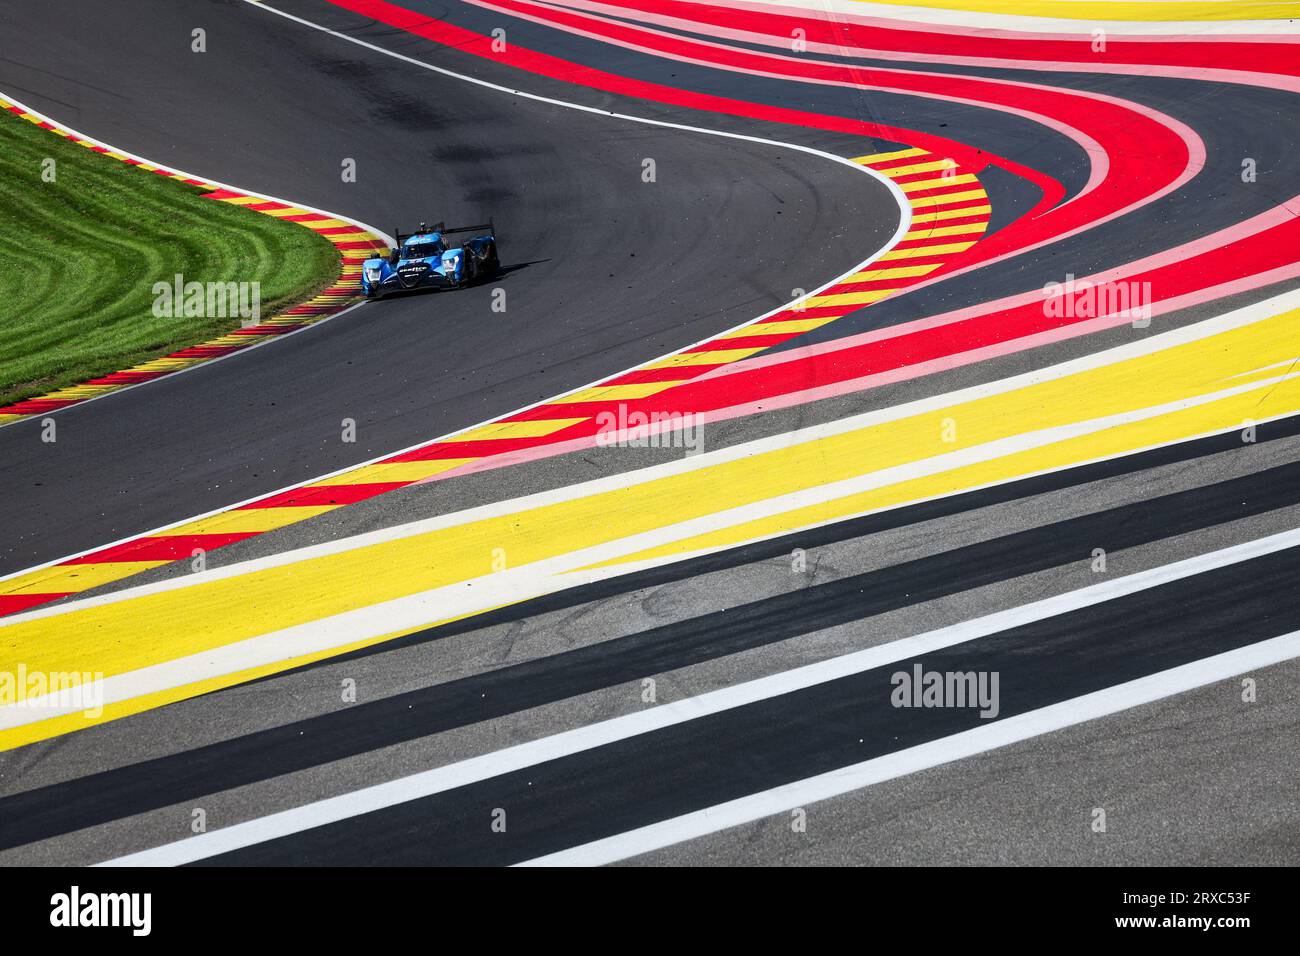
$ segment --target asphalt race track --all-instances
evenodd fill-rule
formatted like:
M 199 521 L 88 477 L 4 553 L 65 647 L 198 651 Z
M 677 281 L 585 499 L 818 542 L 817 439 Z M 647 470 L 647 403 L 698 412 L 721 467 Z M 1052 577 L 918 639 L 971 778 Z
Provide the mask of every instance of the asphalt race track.
M 507 313 L 492 313 L 487 287 L 459 296 L 407 298 L 321 328 L 289 348 L 280 345 L 241 357 L 235 375 L 213 366 L 159 386 L 168 395 L 126 394 L 67 413 L 63 427 L 88 433 L 54 463 L 18 429 L 3 435 L 5 460 L 43 478 L 5 501 L 3 571 L 13 571 L 272 490 L 499 415 L 635 364 L 646 357 L 688 345 L 779 305 L 799 283 L 834 278 L 889 240 L 898 212 L 879 184 L 829 163 L 809 163 L 787 151 L 676 133 L 558 108 L 528 107 L 503 94 L 459 83 L 454 98 L 411 94 L 416 72 L 245 8 L 148 4 L 158 35 L 188 36 L 191 23 L 208 22 L 210 55 L 196 56 L 181 42 L 170 55 L 110 7 L 71 2 L 62 18 L 76 25 L 70 37 L 14 23 L 2 49 L 9 87 L 93 137 L 188 168 L 221 167 L 220 179 L 363 219 L 388 232 L 414 218 L 466 222 L 499 219 L 509 276 Z M 639 190 L 642 158 L 653 156 L 672 186 Z M 351 447 L 336 441 L 342 419 L 355 419 L 359 441 Z M 343 183 L 339 163 L 357 160 L 357 182 Z M 761 262 L 748 257 L 757 239 L 773 247 Z M 106 514 L 100 494 L 116 503 Z
M 1300 862 L 1300 381 L 1300 123 L 1296 21 L 1281 13 L 1180 15 L 1186 3 L 1125 3 L 1122 24 L 1079 2 L 1078 21 L 1052 20 L 1025 2 L 949 3 L 448 0 L 50 1 L 37 19 L 15 0 L 0 0 L 0 92 L 58 124 L 166 166 L 392 231 L 421 219 L 497 223 L 504 274 L 473 289 L 365 303 L 278 341 L 55 412 L 59 441 L 40 441 L 41 414 L 0 426 L 0 641 L 9 667 L 107 677 L 100 714 L 0 708 L 0 863 L 50 865 L 972 864 L 1293 866 Z M 924 674 L 972 674 L 971 700 L 922 699 Z M 1137 297 L 1095 307 L 1089 284 Z M 641 432 L 629 409 L 668 421 Z

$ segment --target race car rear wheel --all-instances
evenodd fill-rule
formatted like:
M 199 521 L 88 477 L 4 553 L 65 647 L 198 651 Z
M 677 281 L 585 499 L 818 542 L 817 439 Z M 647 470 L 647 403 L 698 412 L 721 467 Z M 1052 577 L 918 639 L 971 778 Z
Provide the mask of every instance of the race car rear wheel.
M 490 242 L 484 256 L 482 274 L 485 278 L 489 278 L 495 275 L 498 271 L 500 267 L 499 259 L 495 242 Z

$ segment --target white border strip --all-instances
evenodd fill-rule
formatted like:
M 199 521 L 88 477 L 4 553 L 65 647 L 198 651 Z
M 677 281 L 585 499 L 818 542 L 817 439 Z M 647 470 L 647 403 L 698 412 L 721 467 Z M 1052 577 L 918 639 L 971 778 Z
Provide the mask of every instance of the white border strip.
M 847 271 L 805 294 L 731 328 L 722 330 L 660 357 L 649 359 L 618 372 L 614 372 L 560 394 L 526 405 L 484 421 L 471 424 L 460 429 L 323 474 L 158 527 L 95 546 L 36 565 L 0 576 L 0 594 L 4 593 L 3 582 L 60 564 L 69 560 L 145 537 L 162 534 L 173 528 L 218 515 L 262 499 L 317 483 L 437 443 L 446 441 L 458 435 L 560 400 L 641 368 L 652 362 L 656 362 L 687 351 L 697 346 L 753 324 L 792 307 L 797 302 L 809 299 L 865 268 L 898 243 L 911 226 L 912 208 L 901 188 L 888 177 L 869 167 L 815 148 L 781 141 L 628 115 L 533 94 L 451 71 L 335 31 L 268 6 L 258 0 L 243 0 L 256 7 L 332 36 L 436 73 L 486 88 L 535 101 L 626 121 L 790 149 L 816 156 L 851 168 L 869 176 L 883 184 L 894 198 L 900 212 L 900 222 L 893 236 L 877 250 Z M 128 391 L 124 388 L 76 404 L 81 405 Z M 181 174 L 220 186 L 216 181 L 187 173 Z M 250 350 L 245 349 L 221 358 L 232 358 Z M 28 111 L 56 125 L 60 125 L 36 112 Z M 329 213 L 322 213 L 352 222 L 344 217 Z M 318 322 L 304 328 L 313 328 L 324 323 Z M 27 418 L 10 424 L 18 426 Z M 132 155 L 121 150 L 116 150 L 124 155 Z M 189 369 L 184 369 L 174 374 L 181 374 Z M 14 106 L 22 105 L 12 99 Z M 288 336 L 278 336 L 274 341 Z M 105 145 L 87 137 L 90 141 Z
M 1300 630 L 1167 670 L 837 770 L 518 864 L 522 866 L 594 866 L 612 863 L 855 791 L 872 785 L 976 755 L 1179 694 L 1229 678 L 1300 657 Z
M 180 865 L 475 783 L 549 761 L 807 688 L 1153 588 L 1219 568 L 1300 546 L 1299 528 L 1044 599 L 923 634 L 902 639 L 656 707 L 588 725 L 441 767 L 108 861 L 108 865 L 139 866 Z M 1015 717 L 991 726 L 1002 727 Z
M 494 608 L 629 573 L 632 567 L 605 564 L 642 550 L 861 491 L 979 461 L 1153 417 L 1300 376 L 1299 371 L 1284 378 L 1256 382 L 1186 402 L 1036 432 L 907 465 L 729 509 L 531 563 L 293 625 L 192 654 L 109 676 L 101 681 L 101 703 L 111 705 L 264 666 L 282 664 L 300 656 L 331 652 L 359 641 L 388 637 L 466 617 Z M 0 708 L 0 730 L 35 723 L 82 709 L 54 694 Z M 640 567 L 667 565 L 682 559 L 672 554 L 635 564 Z M 860 513 L 818 522 L 814 527 L 859 517 Z M 782 531 L 787 535 L 807 527 Z
M 155 582 L 68 603 L 44 607 L 0 618 L 0 634 L 10 625 L 132 599 L 150 594 L 183 588 L 493 518 L 588 497 L 827 438 L 1052 381 L 1195 342 L 1300 308 L 1299 288 L 1211 318 L 1053 365 L 999 380 L 802 428 L 635 470 L 360 534 L 167 580 Z M 1199 396 L 1151 409 L 1131 410 L 1091 422 L 1098 427 L 1198 404 L 1207 398 Z M 1057 437 L 1090 426 L 1086 420 L 1044 430 Z M 1052 470 L 1066 470 L 1097 460 L 1110 460 L 1143 451 L 1145 447 Z M 947 462 L 960 461 L 971 448 L 941 456 Z M 1033 435 L 1001 439 L 1000 449 L 1018 438 L 1028 441 Z M 1218 391 L 1220 397 L 1243 389 L 1237 385 Z M 1300 372 L 1290 372 L 1273 378 L 1278 382 L 1297 376 Z M 825 485 L 814 490 L 821 500 L 828 492 Z M 1256 422 L 1292 417 L 1290 412 Z M 1255 381 L 1246 385 L 1245 390 L 1265 384 Z M 1153 446 L 1160 447 L 1192 439 L 1182 439 Z M 1237 424 L 1221 431 L 1237 430 Z

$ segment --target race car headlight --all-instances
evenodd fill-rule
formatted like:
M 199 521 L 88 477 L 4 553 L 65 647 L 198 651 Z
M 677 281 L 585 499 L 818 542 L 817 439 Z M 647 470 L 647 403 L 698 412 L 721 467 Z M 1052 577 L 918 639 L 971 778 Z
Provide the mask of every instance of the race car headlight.
M 459 254 L 448 257 L 444 262 L 444 268 L 451 273 L 458 269 L 461 256 Z
M 366 267 L 364 271 L 367 279 L 372 282 L 379 282 L 382 277 L 382 270 L 378 267 Z

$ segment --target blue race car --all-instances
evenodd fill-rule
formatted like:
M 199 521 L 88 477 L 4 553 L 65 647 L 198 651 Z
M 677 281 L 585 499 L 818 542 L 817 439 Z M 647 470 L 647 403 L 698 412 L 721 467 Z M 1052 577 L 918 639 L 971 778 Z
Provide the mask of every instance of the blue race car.
M 367 298 L 380 298 L 390 293 L 430 289 L 449 289 L 462 287 L 495 275 L 499 268 L 495 230 L 491 219 L 486 225 L 448 228 L 441 222 L 430 227 L 422 222 L 414 234 L 394 233 L 399 247 L 390 250 L 388 256 L 366 259 L 362 269 L 362 291 Z M 477 233 L 460 244 L 448 240 L 449 235 Z

